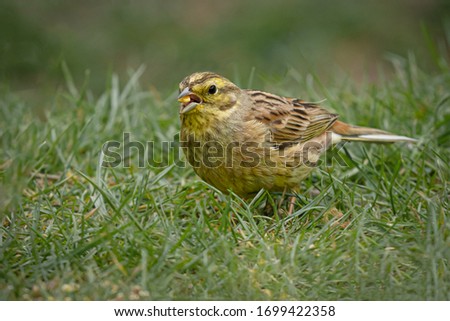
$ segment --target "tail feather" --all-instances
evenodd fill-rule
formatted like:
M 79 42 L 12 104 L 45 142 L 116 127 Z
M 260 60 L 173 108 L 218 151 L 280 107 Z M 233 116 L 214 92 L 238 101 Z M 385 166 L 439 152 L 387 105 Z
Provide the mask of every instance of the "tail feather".
M 414 143 L 418 140 L 409 137 L 397 135 L 384 131 L 377 129 L 365 127 L 353 126 L 340 121 L 336 121 L 330 129 L 332 133 L 337 134 L 337 136 L 333 135 L 335 141 L 359 141 L 363 142 L 384 143 L 405 142 L 409 142 Z

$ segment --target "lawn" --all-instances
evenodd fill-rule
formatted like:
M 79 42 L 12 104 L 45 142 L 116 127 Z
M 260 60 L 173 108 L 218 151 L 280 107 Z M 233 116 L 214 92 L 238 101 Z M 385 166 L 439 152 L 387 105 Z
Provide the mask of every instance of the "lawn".
M 450 300 L 450 244 L 449 191 L 450 65 L 445 56 L 436 56 L 434 67 L 421 67 L 412 54 L 407 57 L 390 57 L 394 73 L 375 83 L 364 81 L 357 84 L 337 73 L 332 86 L 324 86 L 318 77 L 291 69 L 274 83 L 264 79 L 259 71 L 236 78 L 226 75 L 243 87 L 252 86 L 252 79 L 257 79 L 259 88 L 315 101 L 326 99 L 322 105 L 340 114 L 340 119 L 356 124 L 380 128 L 419 139 L 416 145 L 402 143 L 386 145 L 352 143 L 336 149 L 334 157 L 323 158 L 323 165 L 302 183 L 294 215 L 263 216 L 264 201 L 278 198 L 262 191 L 253 200 L 243 200 L 233 195 L 223 195 L 201 181 L 174 148 L 179 128 L 176 84 L 170 96 L 151 89 L 139 79 L 146 71 L 142 68 L 130 73 L 128 78 L 111 75 L 102 94 L 92 93 L 88 84 L 75 84 L 65 66 L 66 87 L 58 92 L 41 108 L 33 108 L 19 96 L 4 88 L 0 97 L 0 131 L 1 137 L 0 170 L 0 200 L 2 207 L 0 233 L 0 299 L 5 300 L 184 300 Z M 101 153 L 104 143 L 118 141 L 124 149 L 122 162 L 116 166 L 103 166 L 109 159 Z M 149 160 L 137 157 L 143 149 L 147 155 L 146 142 L 153 142 L 156 156 Z M 131 144 L 123 146 L 124 132 Z M 135 142 L 143 143 L 141 151 Z

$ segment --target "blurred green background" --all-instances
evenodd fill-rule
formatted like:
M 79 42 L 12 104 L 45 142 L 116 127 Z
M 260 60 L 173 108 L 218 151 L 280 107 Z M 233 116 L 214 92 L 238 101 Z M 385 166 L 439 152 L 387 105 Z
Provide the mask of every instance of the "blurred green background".
M 0 80 L 4 86 L 31 97 L 50 91 L 64 84 L 61 62 L 65 61 L 79 86 L 88 81 L 89 88 L 95 91 L 103 90 L 111 73 L 126 74 L 127 70 L 135 69 L 144 64 L 146 69 L 143 79 L 145 85 L 164 93 L 175 90 L 177 83 L 189 73 L 201 70 L 212 70 L 234 79 L 247 79 L 254 68 L 259 78 L 283 77 L 290 68 L 302 73 L 313 73 L 324 79 L 340 70 L 356 80 L 365 79 L 376 80 L 380 68 L 389 74 L 389 65 L 386 60 L 386 54 L 406 55 L 411 50 L 426 64 L 428 52 L 423 34 L 423 25 L 434 39 L 443 35 L 442 27 L 449 15 L 450 1 L 435 0 L 359 1 L 208 1 L 204 0 L 184 1 L 145 1 L 141 0 L 127 1 L 34 1 L 0 0 Z

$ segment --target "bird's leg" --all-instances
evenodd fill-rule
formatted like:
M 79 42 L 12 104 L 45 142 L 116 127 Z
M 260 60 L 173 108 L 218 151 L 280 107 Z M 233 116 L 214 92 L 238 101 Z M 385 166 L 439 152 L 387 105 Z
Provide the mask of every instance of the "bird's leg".
M 278 208 L 280 210 L 282 206 L 285 196 L 287 189 L 287 188 L 286 186 L 283 190 L 283 192 L 281 196 L 279 201 L 277 209 Z
M 289 197 L 289 202 L 288 215 L 292 215 L 293 214 L 296 201 L 298 192 L 298 188 L 295 188 L 291 190 L 293 194 L 293 195 Z
M 292 212 L 293 214 L 296 198 L 296 196 L 291 196 L 289 199 L 289 204 L 288 215 L 292 215 Z
M 294 211 L 294 208 L 296 199 L 296 195 L 294 195 L 289 197 L 289 204 L 288 209 L 287 216 L 291 215 Z M 287 193 L 287 187 L 285 187 L 283 191 L 282 195 L 279 202 L 278 208 L 281 209 L 282 203 L 284 202 L 286 191 Z M 295 192 L 294 190 L 293 192 Z
M 278 213 L 284 212 L 286 212 L 282 210 L 282 208 L 285 198 L 287 192 L 287 188 L 284 188 L 284 189 L 279 199 L 278 204 L 276 207 Z M 270 203 L 268 198 L 267 197 L 266 202 L 264 209 L 264 214 L 267 216 L 272 216 L 274 213 L 274 209 Z M 294 195 L 289 197 L 289 205 L 287 215 L 291 215 L 294 211 L 294 208 L 296 200 L 296 195 Z
M 272 217 L 274 214 L 274 210 L 271 203 L 270 204 L 269 196 L 267 196 L 264 207 L 263 212 L 265 216 Z

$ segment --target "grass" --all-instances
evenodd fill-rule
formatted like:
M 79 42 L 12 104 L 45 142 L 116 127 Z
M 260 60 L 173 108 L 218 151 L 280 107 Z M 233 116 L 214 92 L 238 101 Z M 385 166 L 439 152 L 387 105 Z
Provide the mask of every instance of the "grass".
M 132 141 L 154 141 L 160 150 L 162 141 L 172 141 L 179 129 L 175 91 L 168 98 L 144 89 L 138 81 L 143 69 L 132 73 L 126 82 L 113 75 L 105 92 L 99 96 L 91 95 L 88 83 L 77 89 L 66 69 L 67 90 L 61 90 L 43 110 L 35 111 L 20 98 L 5 90 L 0 98 L 1 172 L 0 199 L 3 205 L 0 232 L 0 300 L 101 300 L 124 299 L 155 300 L 179 299 L 228 300 L 450 300 L 450 219 L 448 215 L 449 184 L 450 72 L 448 61 L 439 57 L 435 72 L 421 70 L 411 54 L 410 58 L 391 57 L 395 72 L 393 76 L 377 84 L 352 84 L 350 80 L 337 79 L 334 86 L 324 86 L 313 76 L 300 76 L 292 69 L 279 83 L 265 84 L 267 90 L 314 100 L 327 99 L 324 105 L 338 112 L 343 120 L 362 125 L 377 127 L 418 138 L 420 142 L 413 146 L 404 144 L 382 145 L 349 144 L 336 152 L 345 162 L 345 167 L 330 161 L 303 183 L 295 214 L 288 216 L 263 217 L 261 209 L 267 196 L 263 191 L 252 200 L 244 201 L 233 195 L 222 195 L 199 180 L 188 166 L 184 167 L 170 158 L 170 166 L 139 168 L 136 148 L 127 156 L 130 167 L 102 168 L 100 154 L 104 142 L 114 140 L 121 141 L 123 132 L 131 133 Z

